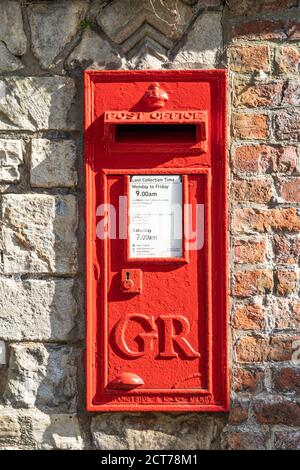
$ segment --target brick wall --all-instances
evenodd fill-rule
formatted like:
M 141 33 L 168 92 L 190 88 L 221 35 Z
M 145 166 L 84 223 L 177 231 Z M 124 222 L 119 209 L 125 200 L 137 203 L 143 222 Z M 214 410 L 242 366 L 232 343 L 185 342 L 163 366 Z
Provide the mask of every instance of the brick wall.
M 227 43 L 227 60 L 230 77 L 231 111 L 231 143 L 229 151 L 231 178 L 229 197 L 231 206 L 231 281 L 232 305 L 231 314 L 232 336 L 232 386 L 234 393 L 230 422 L 224 431 L 223 444 L 224 448 L 294 448 L 300 445 L 300 410 L 298 401 L 300 380 L 299 361 L 291 359 L 299 345 L 299 286 L 299 233 L 300 223 L 299 214 L 300 190 L 299 167 L 299 146 L 300 128 L 299 111 L 300 17 L 296 1 L 272 2 L 231 1 L 228 5 L 223 24 Z
M 1 193 L 0 336 L 7 348 L 7 365 L 0 368 L 0 448 L 198 449 L 245 449 L 300 448 L 300 419 L 299 396 L 300 371 L 299 230 L 300 175 L 299 170 L 300 109 L 299 67 L 300 63 L 300 8 L 298 0 L 229 0 L 177 1 L 177 12 L 171 13 L 173 2 L 154 2 L 155 11 L 148 0 L 127 0 L 99 1 L 4 1 L 0 2 L 0 185 Z M 84 192 L 82 153 L 82 70 L 87 67 L 99 69 L 146 68 L 228 68 L 230 93 L 228 125 L 228 164 L 230 171 L 229 192 L 231 227 L 231 261 L 230 358 L 232 401 L 230 414 L 221 415 L 205 414 L 129 413 L 99 414 L 86 413 L 84 403 L 84 225 L 82 220 Z

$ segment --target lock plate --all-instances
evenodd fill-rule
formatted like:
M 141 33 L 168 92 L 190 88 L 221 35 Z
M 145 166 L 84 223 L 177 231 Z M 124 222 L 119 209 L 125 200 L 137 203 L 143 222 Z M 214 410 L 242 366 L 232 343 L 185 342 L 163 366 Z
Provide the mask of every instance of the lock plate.
M 142 271 L 139 269 L 122 269 L 121 274 L 121 290 L 123 293 L 134 294 L 140 294 L 142 290 Z

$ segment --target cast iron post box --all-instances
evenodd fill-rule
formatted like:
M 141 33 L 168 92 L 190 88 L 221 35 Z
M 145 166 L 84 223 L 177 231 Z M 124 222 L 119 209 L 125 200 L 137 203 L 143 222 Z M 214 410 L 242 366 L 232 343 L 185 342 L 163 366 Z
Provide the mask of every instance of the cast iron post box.
M 89 411 L 226 411 L 228 407 L 227 349 L 227 239 L 225 135 L 226 74 L 221 70 L 205 71 L 89 71 L 85 73 L 85 139 L 86 195 L 87 321 L 87 406 Z

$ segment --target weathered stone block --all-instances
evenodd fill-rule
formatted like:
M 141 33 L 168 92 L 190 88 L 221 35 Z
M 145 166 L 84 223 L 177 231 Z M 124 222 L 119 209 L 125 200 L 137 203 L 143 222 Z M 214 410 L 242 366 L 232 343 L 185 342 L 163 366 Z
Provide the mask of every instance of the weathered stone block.
M 120 414 L 116 413 L 112 414 L 105 413 L 97 416 L 92 419 L 91 430 L 94 444 L 98 449 L 105 450 L 124 450 L 128 449 L 133 450 L 194 449 L 208 449 L 216 447 L 224 424 L 224 420 L 221 418 L 202 416 L 194 414 L 190 414 L 171 417 L 171 416 L 159 414 Z
M 32 131 L 48 129 L 61 130 L 71 130 L 78 127 L 70 110 L 75 94 L 75 85 L 73 79 L 57 76 L 51 77 L 11 77 L 0 80 L 0 130 L 15 130 L 19 129 Z
M 119 68 L 122 63 L 120 55 L 112 48 L 109 42 L 100 37 L 100 36 L 90 29 L 86 29 L 83 34 L 82 39 L 78 46 L 75 48 L 66 61 L 67 67 L 71 69 L 76 67 L 101 69 L 104 68 Z
M 31 4 L 28 8 L 28 17 L 31 30 L 32 44 L 32 49 L 34 54 L 40 62 L 42 68 L 46 69 L 50 67 L 54 60 L 71 40 L 79 29 L 80 22 L 83 20 L 88 6 L 88 2 L 81 0 L 74 0 L 69 2 L 56 1 L 44 4 L 43 3 Z
M 174 59 L 174 63 L 196 63 L 200 65 L 211 67 L 216 65 L 222 42 L 221 12 L 211 12 L 200 15 L 197 19 L 188 35 L 186 43 L 182 47 Z
M 3 268 L 5 273 L 24 273 L 29 272 L 71 274 L 77 271 L 76 238 L 75 233 L 77 225 L 77 218 L 76 201 L 73 195 L 57 196 L 38 194 L 30 194 L 24 195 L 12 194 L 3 196 L 2 202 L 3 236 L 2 244 L 3 254 Z
M 3 41 L 9 51 L 13 54 L 19 56 L 23 55 L 26 51 L 27 43 L 26 36 L 23 28 L 23 24 L 21 8 L 19 1 L 9 0 L 11 1 L 1 1 L 0 6 L 0 16 L 1 20 L 0 37 L 0 42 Z
M 167 55 L 164 55 L 157 51 L 157 48 L 149 47 L 145 41 L 142 46 L 142 51 L 138 49 L 134 50 L 135 55 L 131 58 L 130 65 L 133 69 L 141 70 L 142 69 L 155 69 L 157 70 L 163 68 L 166 63 L 168 62 Z
M 31 147 L 31 157 L 30 180 L 32 187 L 71 187 L 75 185 L 77 181 L 77 177 L 75 165 L 76 163 L 76 149 L 75 142 L 72 140 L 54 141 L 46 139 L 33 139 Z
M 76 340 L 79 333 L 76 318 L 77 309 L 75 300 L 72 293 L 73 286 L 73 280 L 62 279 L 52 280 L 28 280 L 0 279 L 0 338 L 10 341 L 29 340 L 59 341 Z
M 22 62 L 9 51 L 3 42 L 0 42 L 0 72 L 12 72 L 20 69 L 24 67 L 23 66 Z
M 67 450 L 78 450 L 83 449 L 84 444 L 77 416 L 72 414 L 45 414 L 37 410 L 33 410 L 29 416 L 34 441 L 37 449 L 48 450 L 56 449 Z
M 7 385 L 5 389 L 3 397 L 5 402 L 15 406 L 28 408 L 34 406 L 45 409 L 49 408 L 54 409 L 71 412 L 76 411 L 77 397 L 77 371 L 79 356 L 79 350 L 75 347 L 50 345 L 50 344 L 45 345 L 38 343 L 22 343 L 18 344 L 11 344 L 10 358 Z
M 17 416 L 4 415 L 0 412 L 0 447 L 3 448 L 12 446 L 20 443 L 21 434 L 20 425 Z
M 176 9 L 174 9 L 174 4 L 173 0 L 166 0 L 162 2 L 155 0 L 151 2 L 147 0 L 115 0 L 114 2 L 110 2 L 104 9 L 99 2 L 93 2 L 95 3 L 91 12 L 92 19 L 96 18 L 96 20 L 100 26 L 111 39 L 119 44 L 123 43 L 128 38 L 132 35 L 145 23 L 149 23 L 169 38 L 179 39 L 189 23 L 193 15 L 193 9 L 185 3 L 181 2 L 176 2 Z
M 23 162 L 22 146 L 22 142 L 19 140 L 4 139 L 0 139 L 0 182 L 9 183 L 17 182 L 20 180 L 19 165 Z

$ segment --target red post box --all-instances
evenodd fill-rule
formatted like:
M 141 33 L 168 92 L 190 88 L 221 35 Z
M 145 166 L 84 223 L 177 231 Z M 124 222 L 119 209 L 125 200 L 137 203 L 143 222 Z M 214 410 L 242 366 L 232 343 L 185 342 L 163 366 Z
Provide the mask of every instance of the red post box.
M 226 76 L 223 70 L 193 71 L 89 71 L 85 73 L 85 115 L 87 315 L 87 406 L 89 411 L 228 411 L 227 341 L 227 232 L 225 138 Z

